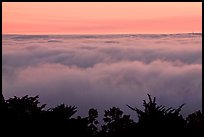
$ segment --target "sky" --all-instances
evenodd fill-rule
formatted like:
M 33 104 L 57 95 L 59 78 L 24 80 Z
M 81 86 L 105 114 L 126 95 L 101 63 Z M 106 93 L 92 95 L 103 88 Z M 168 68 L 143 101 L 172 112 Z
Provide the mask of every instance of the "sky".
M 135 34 L 148 33 L 179 33 L 198 32 L 202 32 L 202 3 L 200 2 L 138 2 L 28 2 L 2 2 L 2 26 L 3 34 L 126 34 L 131 33 Z

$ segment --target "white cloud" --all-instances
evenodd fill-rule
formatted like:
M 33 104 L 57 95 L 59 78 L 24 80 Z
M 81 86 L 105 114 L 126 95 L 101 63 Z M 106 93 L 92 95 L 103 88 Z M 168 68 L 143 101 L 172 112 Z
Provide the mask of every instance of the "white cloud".
M 202 48 L 200 36 L 192 41 L 189 37 L 173 38 L 173 36 L 164 37 L 153 39 L 151 37 L 143 38 L 131 36 L 127 37 L 113 37 L 109 38 L 104 36 L 102 37 L 74 39 L 56 37 L 58 41 L 46 42 L 51 38 L 47 37 L 21 40 L 25 44 L 18 44 L 16 39 L 3 46 L 3 92 L 5 97 L 29 95 L 40 95 L 40 101 L 51 106 L 61 103 L 79 106 L 79 112 L 83 113 L 87 113 L 88 108 L 93 107 L 104 109 L 113 106 L 118 106 L 126 110 L 129 109 L 124 105 L 128 104 L 141 107 L 143 99 L 146 99 L 146 94 L 149 93 L 158 98 L 158 102 L 167 106 L 171 106 L 176 107 L 183 103 L 187 103 L 183 110 L 184 113 L 190 113 L 201 108 L 202 80 L 201 76 L 202 72 Z

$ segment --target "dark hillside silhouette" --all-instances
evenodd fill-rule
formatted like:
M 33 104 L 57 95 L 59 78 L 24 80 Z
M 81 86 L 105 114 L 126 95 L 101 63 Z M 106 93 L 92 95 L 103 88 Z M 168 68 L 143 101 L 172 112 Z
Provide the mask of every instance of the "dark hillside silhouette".
M 202 112 L 200 110 L 190 114 L 185 120 L 180 113 L 183 106 L 182 105 L 175 109 L 171 108 L 166 108 L 161 105 L 157 105 L 155 96 L 153 100 L 148 93 L 149 102 L 143 101 L 144 111 L 139 109 L 136 107 L 127 106 L 134 111 L 135 111 L 139 118 L 138 122 L 136 122 L 130 118 L 130 115 L 126 115 L 119 107 L 113 107 L 104 111 L 104 117 L 103 119 L 104 123 L 100 124 L 97 119 L 98 117 L 98 113 L 97 109 L 90 108 L 86 117 L 77 116 L 75 119 L 74 116 L 77 111 L 77 106 L 70 106 L 63 104 L 56 106 L 56 107 L 45 110 L 45 104 L 41 105 L 38 100 L 39 96 L 30 97 L 27 95 L 20 98 L 15 96 L 6 100 L 4 98 L 2 94 L 1 101 L 1 133 L 9 135 L 21 136 L 26 135 L 33 135 L 37 136 L 42 135 L 72 136 L 87 137 L 106 137 L 123 136 L 127 137 L 146 136 L 185 136 L 198 137 L 202 136 L 203 116 Z

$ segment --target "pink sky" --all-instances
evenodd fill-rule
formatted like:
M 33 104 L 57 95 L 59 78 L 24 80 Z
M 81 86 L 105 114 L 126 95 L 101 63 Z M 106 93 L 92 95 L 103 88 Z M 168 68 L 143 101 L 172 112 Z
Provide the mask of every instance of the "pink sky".
M 67 3 L 62 2 L 56 3 L 58 2 L 26 2 L 3 2 L 2 24 L 3 34 L 13 33 L 24 34 L 87 34 L 130 33 L 174 33 L 197 32 L 202 32 L 202 2 L 177 2 L 173 3 L 163 2 L 165 3 L 159 2 L 125 2 L 107 2 L 65 2 Z

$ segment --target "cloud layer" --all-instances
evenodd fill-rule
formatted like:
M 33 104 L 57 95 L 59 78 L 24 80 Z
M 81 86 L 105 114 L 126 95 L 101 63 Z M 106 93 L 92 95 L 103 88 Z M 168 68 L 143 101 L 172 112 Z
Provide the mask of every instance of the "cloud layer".
M 116 106 L 120 107 L 124 110 L 129 112 L 128 108 L 124 105 L 128 104 L 142 108 L 142 100 L 147 99 L 146 94 L 149 93 L 153 96 L 156 96 L 159 103 L 163 105 L 176 107 L 183 103 L 187 103 L 183 110 L 184 115 L 192 112 L 201 108 L 202 76 L 202 52 L 201 35 L 178 34 L 176 35 L 98 35 L 90 35 L 82 36 L 78 35 L 68 36 L 37 36 L 9 35 L 3 36 L 3 50 L 2 54 L 3 60 L 3 93 L 6 98 L 16 95 L 21 96 L 26 94 L 33 95 L 40 95 L 40 101 L 51 106 L 61 103 L 78 106 L 79 113 L 83 114 L 87 113 L 88 108 L 95 107 L 103 110 L 112 106 Z

